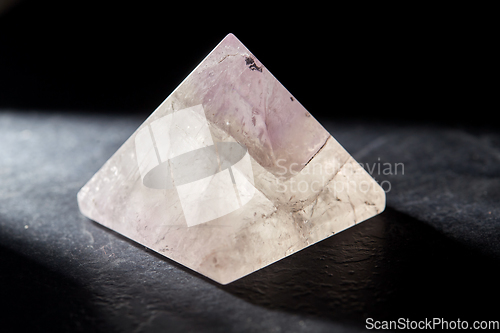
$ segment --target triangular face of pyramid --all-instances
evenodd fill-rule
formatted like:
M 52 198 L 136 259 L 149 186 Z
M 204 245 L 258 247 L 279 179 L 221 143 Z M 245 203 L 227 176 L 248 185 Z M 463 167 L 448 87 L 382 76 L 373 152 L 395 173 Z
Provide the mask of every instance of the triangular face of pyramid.
M 376 182 L 243 45 L 234 35 L 229 34 L 218 45 L 117 151 L 78 193 L 80 211 L 89 218 L 145 246 L 222 284 L 229 283 L 381 212 L 385 206 L 385 192 Z

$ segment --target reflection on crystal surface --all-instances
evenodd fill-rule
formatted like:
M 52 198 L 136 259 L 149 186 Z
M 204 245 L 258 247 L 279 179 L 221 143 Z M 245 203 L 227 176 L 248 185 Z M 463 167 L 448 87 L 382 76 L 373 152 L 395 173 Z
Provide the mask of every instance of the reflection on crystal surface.
M 377 214 L 385 208 L 385 192 L 341 146 L 244 46 L 234 35 L 230 34 L 214 49 L 105 164 L 78 194 L 79 207 L 84 215 L 220 283 L 228 283 Z

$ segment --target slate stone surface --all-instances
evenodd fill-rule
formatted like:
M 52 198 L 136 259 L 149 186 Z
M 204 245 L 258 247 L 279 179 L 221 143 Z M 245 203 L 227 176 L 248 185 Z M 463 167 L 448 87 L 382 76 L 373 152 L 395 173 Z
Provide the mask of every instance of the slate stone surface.
M 364 330 L 366 317 L 381 320 L 440 318 L 452 320 L 499 320 L 496 302 L 500 295 L 500 217 L 500 133 L 492 129 L 475 127 L 396 123 L 380 123 L 356 120 L 333 121 L 320 119 L 333 136 L 388 189 L 386 212 L 227 286 L 221 286 L 83 217 L 77 208 L 76 193 L 80 188 L 133 132 L 147 115 L 111 115 L 35 112 L 15 112 L 4 109 L 0 114 L 0 311 L 2 332 L 36 331 L 97 332 L 231 332 L 354 332 Z M 404 175 L 400 166 L 395 175 L 394 163 L 404 163 Z M 385 162 L 393 166 L 390 175 Z

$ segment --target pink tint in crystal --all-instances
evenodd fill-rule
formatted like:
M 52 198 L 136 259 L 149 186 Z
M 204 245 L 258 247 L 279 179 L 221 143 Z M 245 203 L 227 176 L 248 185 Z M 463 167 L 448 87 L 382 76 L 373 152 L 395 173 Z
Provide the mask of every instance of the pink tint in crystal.
M 229 283 L 382 212 L 385 206 L 385 193 L 377 183 L 244 46 L 234 35 L 229 34 L 215 48 L 117 151 L 78 193 L 78 202 L 81 212 L 91 219 L 139 243 L 220 283 Z

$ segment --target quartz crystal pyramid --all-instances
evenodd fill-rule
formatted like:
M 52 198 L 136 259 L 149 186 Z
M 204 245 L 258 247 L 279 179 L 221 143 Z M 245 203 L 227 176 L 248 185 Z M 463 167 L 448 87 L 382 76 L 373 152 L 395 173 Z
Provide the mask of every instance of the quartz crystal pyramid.
M 246 48 L 234 35 L 229 34 L 215 48 L 117 151 L 77 194 L 80 211 L 89 218 L 149 248 L 222 284 L 231 282 L 373 216 L 385 208 L 385 193 L 377 183 Z

